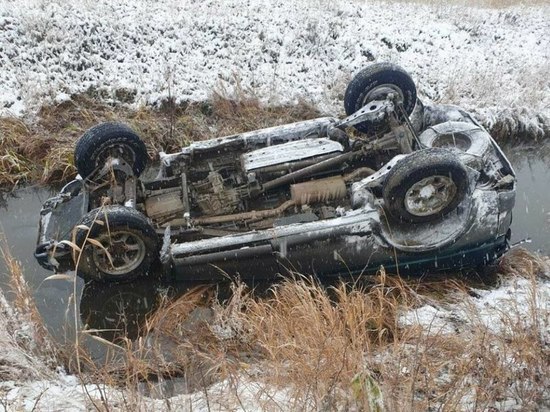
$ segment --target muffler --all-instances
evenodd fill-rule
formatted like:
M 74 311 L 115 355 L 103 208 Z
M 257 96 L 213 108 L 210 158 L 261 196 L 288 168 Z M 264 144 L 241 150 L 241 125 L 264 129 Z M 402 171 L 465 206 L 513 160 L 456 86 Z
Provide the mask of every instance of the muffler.
M 290 185 L 292 201 L 297 205 L 301 205 L 317 203 L 340 199 L 345 197 L 347 193 L 346 184 L 343 177 L 339 176 L 333 177 Z

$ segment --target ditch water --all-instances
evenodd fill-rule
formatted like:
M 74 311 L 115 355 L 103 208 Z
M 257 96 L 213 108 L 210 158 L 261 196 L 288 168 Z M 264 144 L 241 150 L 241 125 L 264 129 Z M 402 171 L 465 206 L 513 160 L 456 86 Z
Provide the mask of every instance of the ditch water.
M 14 258 L 19 261 L 23 269 L 25 278 L 34 294 L 36 304 L 52 334 L 61 340 L 71 339 L 74 322 L 74 313 L 71 299 L 75 286 L 72 282 L 60 280 L 43 280 L 52 274 L 39 266 L 33 256 L 37 234 L 37 223 L 41 204 L 53 193 L 50 189 L 30 187 L 16 191 L 12 196 L 0 200 L 0 228 Z M 512 227 L 512 244 L 528 238 L 532 241 L 521 245 L 529 250 L 550 255 L 550 192 L 549 188 L 550 176 L 550 142 L 528 146 L 516 146 L 503 148 L 515 168 L 518 179 L 518 189 Z M 125 285 L 115 288 L 84 288 L 84 283 L 78 278 L 76 285 L 77 309 L 90 327 L 98 328 L 114 326 L 109 324 L 121 310 L 130 308 L 136 316 L 136 324 L 138 315 L 149 310 L 154 299 L 155 287 L 149 283 Z M 4 259 L 0 258 L 0 285 L 9 297 L 8 272 Z M 181 294 L 195 284 L 180 284 L 175 286 L 175 294 Z M 120 300 L 111 298 L 117 293 L 124 293 L 128 296 L 124 301 L 125 308 L 120 308 Z M 81 308 L 79 299 L 84 289 L 84 296 Z M 135 332 L 129 331 L 130 336 Z

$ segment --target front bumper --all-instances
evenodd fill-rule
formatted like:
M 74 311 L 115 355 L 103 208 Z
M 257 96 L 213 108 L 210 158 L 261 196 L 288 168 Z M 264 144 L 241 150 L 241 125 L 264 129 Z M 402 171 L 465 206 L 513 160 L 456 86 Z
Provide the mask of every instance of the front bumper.
M 40 212 L 39 226 L 37 244 L 34 255 L 40 265 L 48 270 L 63 271 L 70 267 L 71 253 L 70 247 L 66 244 L 60 242 L 64 240 L 71 240 L 73 229 L 88 210 L 88 195 L 82 188 L 82 180 L 73 180 L 61 189 L 59 194 L 45 201 Z

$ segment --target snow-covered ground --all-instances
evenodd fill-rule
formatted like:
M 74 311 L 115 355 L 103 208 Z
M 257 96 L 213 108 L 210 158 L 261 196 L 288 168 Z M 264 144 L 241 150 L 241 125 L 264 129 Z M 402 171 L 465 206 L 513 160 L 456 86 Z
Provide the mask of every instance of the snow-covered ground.
M 428 304 L 414 310 L 404 313 L 400 320 L 403 326 L 419 325 L 435 334 L 457 334 L 473 328 L 480 328 L 485 329 L 495 334 L 508 334 L 513 333 L 511 319 L 524 323 L 529 327 L 539 331 L 542 341 L 550 342 L 550 273 L 548 273 L 549 278 L 539 283 L 535 287 L 531 280 L 524 278 L 507 278 L 499 288 L 488 290 L 475 290 L 476 298 L 471 298 L 461 302 L 447 305 L 437 304 L 432 305 Z M 540 319 L 533 315 L 537 313 L 544 314 Z
M 59 373 L 55 379 L 20 382 L 0 382 L 0 395 L 5 403 L 0 402 L 0 411 L 72 411 L 95 410 L 126 411 L 162 411 L 167 410 L 204 412 L 237 410 L 241 411 L 292 410 L 287 392 L 242 378 L 237 387 L 229 381 L 224 381 L 205 389 L 208 393 L 201 391 L 190 394 L 174 396 L 170 398 L 158 397 L 147 397 L 103 385 L 84 384 L 75 377 Z
M 550 5 L 489 9 L 393 2 L 334 0 L 309 0 L 293 2 L 282 0 L 207 0 L 195 1 L 105 0 L 73 2 L 68 0 L 0 0 L 0 113 L 18 115 L 36 110 L 39 105 L 68 100 L 71 95 L 88 91 L 107 101 L 123 101 L 135 104 L 157 104 L 171 95 L 179 102 L 207 99 L 213 90 L 236 85 L 270 103 L 288 103 L 303 98 L 316 104 L 323 110 L 334 113 L 342 111 L 341 96 L 350 77 L 373 60 L 399 63 L 413 75 L 424 98 L 433 101 L 451 102 L 473 111 L 487 124 L 513 115 L 532 127 L 548 124 L 550 116 L 550 88 L 548 78 L 550 70 Z

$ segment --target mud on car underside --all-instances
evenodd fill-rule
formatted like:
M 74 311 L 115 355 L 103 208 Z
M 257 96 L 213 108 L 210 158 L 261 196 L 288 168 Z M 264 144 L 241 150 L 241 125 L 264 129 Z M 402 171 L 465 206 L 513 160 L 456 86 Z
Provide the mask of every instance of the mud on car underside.
M 202 279 L 223 276 L 259 277 L 294 271 L 327 275 L 371 273 L 381 266 L 402 272 L 457 269 L 493 262 L 506 248 L 515 196 L 515 174 L 508 160 L 488 133 L 469 114 L 454 106 L 425 106 L 417 99 L 415 85 L 410 76 L 396 64 L 373 64 L 357 74 L 347 87 L 344 102 L 347 118 L 321 118 L 194 143 L 175 154 L 161 153 L 155 179 L 140 178 L 148 160 L 145 145 L 132 129 L 120 123 L 101 123 L 85 133 L 75 147 L 75 163 L 80 175 L 42 206 L 36 257 L 43 266 L 58 271 L 73 269 L 84 279 L 111 281 L 128 280 L 160 270 L 165 274 L 187 279 Z

